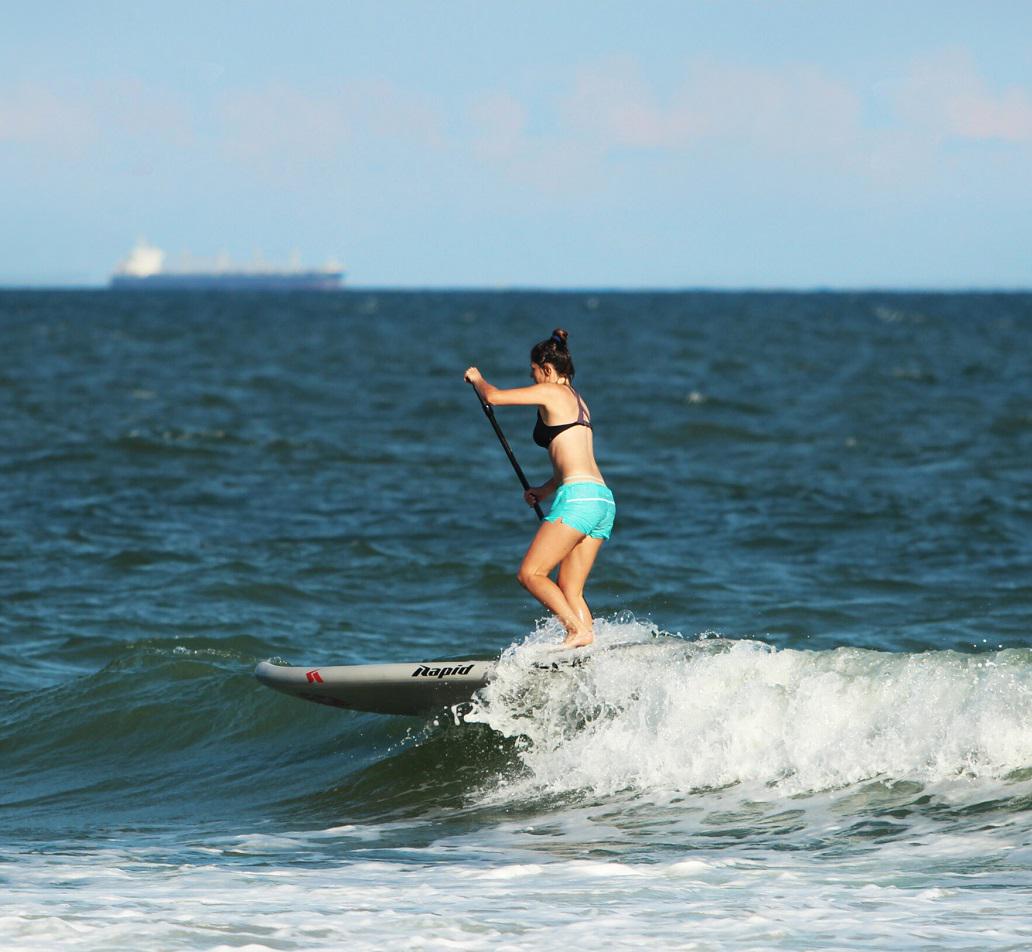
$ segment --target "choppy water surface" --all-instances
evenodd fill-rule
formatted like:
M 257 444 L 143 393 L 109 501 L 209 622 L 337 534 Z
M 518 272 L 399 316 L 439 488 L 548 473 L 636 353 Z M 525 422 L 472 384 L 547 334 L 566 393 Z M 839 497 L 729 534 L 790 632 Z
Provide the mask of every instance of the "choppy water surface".
M 308 297 L 8 293 L 0 295 L 0 927 L 4 949 L 67 949 L 574 948 L 602 942 L 615 948 L 1026 948 L 1032 941 L 1032 401 L 1032 295 L 371 293 Z M 530 664 L 557 634 L 513 579 L 535 521 L 461 371 L 472 362 L 500 386 L 526 382 L 528 346 L 560 324 L 569 330 L 579 386 L 592 406 L 600 463 L 619 501 L 618 526 L 591 579 L 600 646 L 582 666 L 544 675 Z M 316 665 L 504 653 L 499 673 L 469 717 L 393 718 L 334 711 L 272 694 L 251 677 L 259 659 Z M 530 443 L 534 411 L 509 408 L 498 415 L 532 481 L 546 476 L 544 454 Z

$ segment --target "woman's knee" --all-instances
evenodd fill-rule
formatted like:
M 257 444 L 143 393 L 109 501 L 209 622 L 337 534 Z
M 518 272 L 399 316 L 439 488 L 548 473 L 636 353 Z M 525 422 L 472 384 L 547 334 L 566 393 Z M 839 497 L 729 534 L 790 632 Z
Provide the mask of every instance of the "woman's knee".
M 548 578 L 550 574 L 550 569 L 546 566 L 530 561 L 525 561 L 520 567 L 517 573 L 517 580 L 523 587 L 528 588 L 532 587 L 535 582 L 543 578 Z
M 538 575 L 533 569 L 525 565 L 521 565 L 516 576 L 518 583 L 525 588 L 529 589 L 533 583 L 535 576 Z

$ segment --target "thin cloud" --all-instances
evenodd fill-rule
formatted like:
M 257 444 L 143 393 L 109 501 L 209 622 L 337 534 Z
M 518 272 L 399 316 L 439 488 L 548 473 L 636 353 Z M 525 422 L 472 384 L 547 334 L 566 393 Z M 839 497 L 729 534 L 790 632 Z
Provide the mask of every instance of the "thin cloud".
M 472 142 L 478 157 L 491 160 L 512 158 L 520 151 L 527 139 L 528 110 L 526 106 L 512 95 L 502 92 L 492 92 L 476 97 L 470 109 L 470 117 L 477 131 Z
M 773 184 L 815 178 L 844 194 L 860 186 L 885 194 L 904 187 L 913 195 L 956 173 L 955 165 L 941 153 L 945 140 L 994 141 L 1021 147 L 1032 141 L 1032 93 L 1021 85 L 994 90 L 965 51 L 932 55 L 903 64 L 900 80 L 862 86 L 806 63 L 761 67 L 698 57 L 684 66 L 681 78 L 662 94 L 636 59 L 627 55 L 582 65 L 549 98 L 532 105 L 506 89 L 479 98 L 471 111 L 474 156 L 514 181 L 573 197 L 612 180 L 614 168 L 634 156 L 652 159 L 688 175 L 732 158 L 736 168 L 758 167 Z
M 284 83 L 257 89 L 238 89 L 220 96 L 216 110 L 219 144 L 224 157 L 256 163 L 267 174 L 287 173 L 385 149 L 438 149 L 444 144 L 443 119 L 438 109 L 423 96 L 387 82 L 378 80 L 344 84 L 326 92 L 310 92 Z
M 994 90 L 979 72 L 972 56 L 964 50 L 953 50 L 922 58 L 915 62 L 896 91 L 895 98 L 901 121 L 936 137 L 976 141 L 997 141 L 1005 143 L 1032 143 L 1032 90 L 1016 85 Z
M 718 141 L 748 141 L 767 150 L 795 152 L 817 148 L 839 149 L 858 135 L 861 98 L 844 84 L 810 66 L 792 66 L 781 69 L 765 69 L 704 59 L 691 63 L 677 89 L 664 102 L 649 85 L 637 61 L 624 57 L 579 69 L 571 92 L 560 99 L 559 110 L 571 131 L 594 140 L 603 148 L 631 148 L 644 150 L 689 151 L 702 144 Z
M 78 154 L 102 138 L 96 107 L 84 97 L 58 91 L 37 83 L 23 83 L 0 90 L 0 142 L 24 149 L 55 148 Z
M 196 140 L 193 119 L 188 109 L 172 94 L 148 86 L 134 76 L 71 89 L 34 83 L 26 83 L 0 90 L 0 141 L 16 147 L 24 154 L 45 154 L 50 160 L 79 159 L 89 152 L 114 153 L 126 142 L 162 148 L 188 149 Z

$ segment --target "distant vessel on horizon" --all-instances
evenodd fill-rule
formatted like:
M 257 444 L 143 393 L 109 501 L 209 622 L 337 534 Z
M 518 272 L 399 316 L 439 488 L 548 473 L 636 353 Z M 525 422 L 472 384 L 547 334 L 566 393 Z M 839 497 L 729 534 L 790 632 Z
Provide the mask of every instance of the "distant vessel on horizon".
M 212 269 L 185 270 L 164 270 L 165 254 L 162 250 L 141 240 L 110 277 L 109 288 L 123 290 L 227 290 L 276 291 L 334 291 L 343 288 L 344 269 L 332 261 L 320 269 L 306 269 L 298 266 L 282 269 L 261 266 L 242 268 L 231 265 L 228 259 L 219 261 Z

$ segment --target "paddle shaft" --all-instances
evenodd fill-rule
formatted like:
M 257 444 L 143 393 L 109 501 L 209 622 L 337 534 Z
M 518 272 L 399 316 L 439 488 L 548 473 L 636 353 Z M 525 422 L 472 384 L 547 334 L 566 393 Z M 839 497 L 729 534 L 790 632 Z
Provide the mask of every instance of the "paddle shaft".
M 524 490 L 530 490 L 530 485 L 503 432 L 495 417 L 493 407 L 482 398 L 475 385 L 470 382 L 485 414 L 492 426 Z M 544 520 L 544 514 L 539 504 L 535 502 L 533 507 L 539 519 Z

